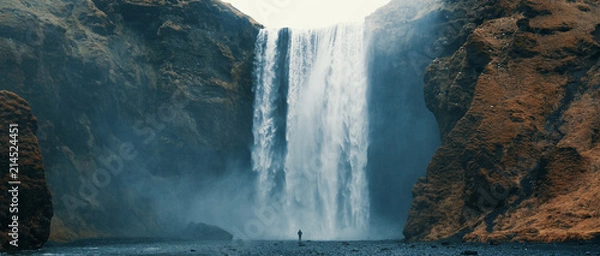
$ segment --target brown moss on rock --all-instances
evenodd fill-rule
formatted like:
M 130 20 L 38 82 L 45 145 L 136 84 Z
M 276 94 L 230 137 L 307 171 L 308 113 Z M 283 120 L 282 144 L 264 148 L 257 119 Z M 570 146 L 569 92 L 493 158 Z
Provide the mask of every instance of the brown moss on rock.
M 0 242 L 0 251 L 23 250 L 40 248 L 48 239 L 50 231 L 50 221 L 53 216 L 52 197 L 46 183 L 44 165 L 42 161 L 41 149 L 36 136 L 37 120 L 32 114 L 28 103 L 23 99 L 14 93 L 2 90 L 0 94 L 0 167 L 3 173 L 0 183 L 0 210 L 0 221 L 1 225 Z M 9 235 L 13 230 L 9 226 L 13 221 L 13 216 L 17 216 L 18 226 L 17 248 L 9 243 L 16 238 Z M 14 188 L 8 181 L 19 180 L 17 200 L 19 201 L 14 205 L 13 195 L 8 191 Z M 9 170 L 13 163 L 18 164 L 18 175 L 15 180 Z M 8 135 L 15 134 L 8 131 L 11 124 L 18 124 L 17 136 L 12 138 Z M 9 153 L 17 152 L 18 156 L 14 162 L 9 160 Z M 10 212 L 9 209 L 17 207 L 17 211 Z M 14 151 L 9 148 L 15 146 Z
M 435 60 L 425 73 L 427 105 L 436 115 L 444 141 L 428 167 L 426 178 L 421 179 L 413 188 L 414 199 L 404 234 L 410 240 L 433 240 L 453 238 L 476 242 L 503 241 L 523 241 L 554 242 L 592 239 L 600 235 L 600 215 L 597 197 L 600 192 L 600 145 L 598 141 L 600 122 L 598 64 L 600 45 L 595 37 L 600 18 L 600 7 L 596 4 L 586 4 L 587 8 L 581 8 L 583 1 L 544 1 L 530 0 L 485 2 L 502 16 L 482 20 L 456 52 L 448 57 Z M 445 4 L 457 8 L 462 6 L 471 17 L 492 17 L 476 7 L 486 1 L 457 1 Z M 472 77 L 461 81 L 461 76 Z

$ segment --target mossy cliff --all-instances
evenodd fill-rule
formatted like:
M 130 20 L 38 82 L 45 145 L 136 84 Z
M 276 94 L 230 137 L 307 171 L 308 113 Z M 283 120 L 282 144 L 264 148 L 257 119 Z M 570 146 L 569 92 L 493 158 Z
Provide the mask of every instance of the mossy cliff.
M 229 5 L 216 0 L 125 0 L 113 1 L 101 0 L 63 1 L 3 1 L 0 6 L 0 88 L 15 92 L 27 100 L 38 119 L 38 135 L 46 168 L 49 186 L 54 196 L 55 217 L 52 222 L 51 239 L 58 241 L 97 236 L 154 235 L 163 229 L 157 209 L 169 209 L 155 200 L 158 194 L 170 193 L 173 187 L 192 194 L 194 190 L 176 182 L 220 175 L 227 170 L 249 165 L 248 146 L 251 142 L 252 104 L 252 67 L 254 42 L 260 26 Z
M 499 241 L 527 241 L 546 242 L 595 239 L 600 233 L 600 205 L 597 199 L 600 192 L 600 57 L 600 7 L 598 1 L 569 0 L 563 1 L 524 0 L 520 1 L 459 0 L 433 2 L 429 15 L 437 14 L 437 19 L 431 23 L 436 36 L 430 42 L 436 46 L 431 60 L 424 58 L 424 94 L 426 103 L 437 119 L 442 142 L 427 168 L 427 173 L 413 188 L 413 200 L 404 234 L 409 241 L 453 238 L 476 242 Z M 393 14 L 395 1 L 380 11 L 381 15 Z

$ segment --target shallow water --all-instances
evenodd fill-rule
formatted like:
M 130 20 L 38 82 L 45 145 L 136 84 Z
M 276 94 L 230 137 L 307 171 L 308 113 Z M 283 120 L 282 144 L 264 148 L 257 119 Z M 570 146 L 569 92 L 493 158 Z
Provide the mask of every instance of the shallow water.
M 595 255 L 600 256 L 600 245 L 594 244 L 504 244 L 500 245 L 466 244 L 416 243 L 406 243 L 390 240 L 376 241 L 306 241 L 300 246 L 297 241 L 262 241 L 202 242 L 176 241 L 149 239 L 104 239 L 102 240 L 88 240 L 65 244 L 49 244 L 42 249 L 37 251 L 22 252 L 16 255 L 228 255 L 232 256 L 237 255 L 476 255 L 504 255 Z

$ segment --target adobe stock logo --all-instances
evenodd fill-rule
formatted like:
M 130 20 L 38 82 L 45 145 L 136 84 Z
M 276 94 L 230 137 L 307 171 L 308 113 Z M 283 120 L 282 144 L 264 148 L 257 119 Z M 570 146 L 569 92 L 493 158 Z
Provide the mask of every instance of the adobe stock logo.
M 66 194 L 61 197 L 61 201 L 69 214 L 69 218 L 74 218 L 77 209 L 91 206 L 98 202 L 96 199 L 102 190 L 111 184 L 112 180 L 120 175 L 125 169 L 125 165 L 129 162 L 133 161 L 138 157 L 139 152 L 133 142 L 125 141 L 118 146 L 114 152 L 109 150 L 103 155 L 96 156 L 97 167 L 90 176 L 83 175 L 79 178 L 82 182 L 76 195 Z M 177 117 L 177 113 L 182 111 L 190 102 L 184 91 L 178 90 L 171 95 L 170 100 L 160 105 L 155 113 L 148 114 L 142 119 L 138 119 L 131 128 L 134 134 L 138 136 L 142 139 L 142 146 L 146 146 L 156 140 L 159 133 L 167 128 L 167 125 L 173 123 Z
M 232 225 L 230 229 L 238 240 L 235 241 L 259 239 L 264 235 L 269 233 L 269 229 L 274 227 L 280 217 L 284 217 L 285 212 L 284 205 L 294 198 L 301 198 L 306 194 L 311 184 L 317 182 L 318 173 L 323 167 L 323 162 L 329 162 L 334 161 L 333 156 L 325 155 L 326 156 L 314 155 L 307 161 L 306 165 L 301 172 L 286 177 L 286 183 L 289 189 L 293 194 L 285 196 L 280 194 L 274 195 L 266 205 L 257 205 L 249 209 L 253 216 L 241 225 Z M 307 209 L 314 210 L 312 205 L 306 205 L 301 202 L 294 201 Z

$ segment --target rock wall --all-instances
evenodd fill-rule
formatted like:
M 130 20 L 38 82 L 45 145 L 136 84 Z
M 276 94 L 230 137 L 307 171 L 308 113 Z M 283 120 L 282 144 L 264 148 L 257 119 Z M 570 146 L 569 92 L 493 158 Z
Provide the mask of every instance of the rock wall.
M 0 6 L 0 88 L 14 91 L 29 101 L 39 121 L 38 137 L 42 148 L 49 186 L 54 196 L 55 208 L 51 238 L 58 241 L 100 236 L 150 236 L 168 227 L 176 214 L 158 210 L 178 209 L 175 204 L 163 205 L 170 200 L 156 200 L 168 194 L 185 205 L 186 195 L 195 191 L 206 177 L 222 175 L 226 170 L 246 167 L 250 161 L 248 146 L 251 142 L 252 102 L 252 67 L 254 42 L 260 26 L 230 6 L 217 0 L 176 0 L 172 1 L 136 0 L 93 0 L 80 1 L 62 0 L 58 1 L 3 1 Z M 195 179 L 197 187 L 183 183 Z
M 21 249 L 38 249 L 47 241 L 50 231 L 50 225 L 53 214 L 52 197 L 46 183 L 44 166 L 42 159 L 41 150 L 35 135 L 37 128 L 37 120 L 32 114 L 29 104 L 19 96 L 11 92 L 0 90 L 0 167 L 2 171 L 2 179 L 0 183 L 0 218 L 1 227 L 0 240 L 0 251 L 9 251 Z
M 435 2 L 421 2 L 419 6 L 409 5 L 402 1 L 394 1 L 368 17 L 366 21 L 371 47 L 368 52 L 369 105 L 369 143 L 367 172 L 369 181 L 370 215 L 373 239 L 386 239 L 392 237 L 401 237 L 401 228 L 406 221 L 412 197 L 411 188 L 421 176 L 425 175 L 425 169 L 440 142 L 437 123 L 433 114 L 426 107 L 423 91 L 423 73 L 427 65 L 439 54 L 429 51 L 438 39 L 434 29 L 430 24 L 439 20 L 439 12 L 434 11 L 439 4 Z
M 39 120 L 37 133 L 55 206 L 51 237 L 57 241 L 100 236 L 154 235 L 167 228 L 172 212 L 162 210 L 176 207 L 156 198 L 168 194 L 185 204 L 186 195 L 199 189 L 181 182 L 193 179 L 199 188 L 204 178 L 249 165 L 252 113 L 252 67 L 254 40 L 260 25 L 219 0 L 90 0 L 84 1 L 62 0 L 58 1 L 2 1 L 0 5 L 0 88 L 14 91 L 27 100 Z M 560 241 L 593 239 L 600 231 L 599 179 L 600 157 L 600 108 L 598 104 L 600 81 L 600 9 L 598 1 L 586 0 L 545 1 L 538 0 L 451 0 L 423 2 L 414 9 L 394 1 L 367 21 L 375 37 L 374 62 L 384 61 L 381 70 L 372 70 L 372 82 L 383 86 L 373 88 L 371 102 L 400 94 L 416 95 L 418 86 L 399 87 L 401 79 L 415 80 L 423 74 L 425 103 L 437 120 L 442 143 L 427 168 L 426 177 L 419 180 L 412 190 L 414 198 L 403 233 L 409 241 L 457 238 L 466 241 Z M 372 123 L 379 137 L 370 151 L 370 168 L 381 170 L 368 178 L 401 193 L 401 180 L 385 179 L 393 167 L 419 168 L 419 164 L 401 167 L 393 156 L 414 153 L 410 148 L 394 147 L 386 152 L 387 138 L 399 134 L 390 127 L 423 120 L 429 113 L 423 111 L 405 118 L 394 106 L 405 104 L 419 107 L 420 101 L 409 98 L 371 105 L 387 122 Z M 30 248 L 39 247 L 45 240 L 44 222 L 53 214 L 50 206 L 41 208 L 41 223 Z M 382 191 L 372 191 L 380 200 L 373 205 L 385 221 L 402 221 L 381 209 L 395 198 L 378 195 Z M 427 137 L 406 136 L 415 147 Z M 34 140 L 35 127 L 32 122 L 27 137 Z M 402 212 L 401 203 L 393 208 Z
M 447 18 L 454 18 L 461 23 L 456 32 L 463 33 L 468 37 L 457 37 L 458 48 L 444 47 L 452 53 L 435 59 L 425 72 L 425 99 L 428 107 L 436 116 L 442 137 L 442 144 L 427 168 L 427 175 L 413 187 L 414 198 L 404 233 L 409 241 L 454 238 L 475 242 L 500 241 L 527 241 L 546 242 L 593 239 L 600 234 L 600 206 L 597 199 L 600 192 L 600 114 L 600 11 L 599 2 L 577 0 L 557 1 L 526 0 L 522 1 L 446 1 L 440 11 Z

